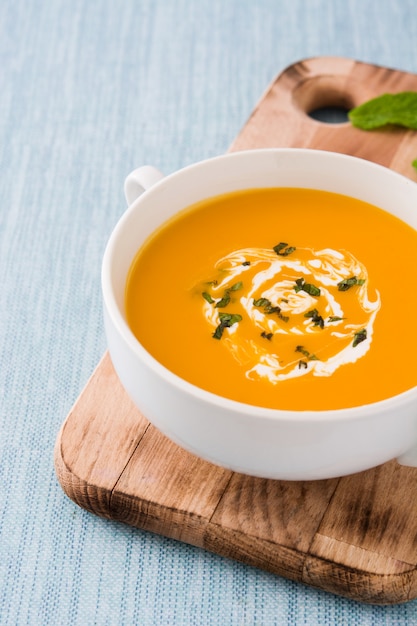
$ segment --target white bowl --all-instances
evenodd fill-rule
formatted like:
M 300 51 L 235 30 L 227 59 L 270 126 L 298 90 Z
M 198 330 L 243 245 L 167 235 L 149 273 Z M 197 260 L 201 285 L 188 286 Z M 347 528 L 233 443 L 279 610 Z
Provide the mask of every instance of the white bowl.
M 189 166 L 165 178 L 150 166 L 135 171 L 126 179 L 125 192 L 130 206 L 115 227 L 105 251 L 102 269 L 105 327 L 110 355 L 119 378 L 133 401 L 150 422 L 177 444 L 204 459 L 235 471 L 268 478 L 291 480 L 323 479 L 361 471 L 395 458 L 406 464 L 417 466 L 417 387 L 391 398 L 361 407 L 324 411 L 288 411 L 254 407 L 215 395 L 199 388 L 178 377 L 153 358 L 133 335 L 126 321 L 124 299 L 127 274 L 136 253 L 151 233 L 180 210 L 202 199 L 229 191 L 257 187 L 298 187 L 320 189 L 352 196 L 377 206 L 397 216 L 417 230 L 417 186 L 414 182 L 372 162 L 336 153 L 301 149 L 268 149 L 232 153 Z

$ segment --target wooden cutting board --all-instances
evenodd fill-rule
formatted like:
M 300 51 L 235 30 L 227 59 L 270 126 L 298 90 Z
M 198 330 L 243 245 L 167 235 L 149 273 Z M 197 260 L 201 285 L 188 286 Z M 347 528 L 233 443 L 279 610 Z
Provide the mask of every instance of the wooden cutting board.
M 417 597 L 417 469 L 404 467 L 392 461 L 369 471 L 337 479 L 300 482 L 279 481 L 249 477 L 210 464 L 181 449 L 167 439 L 140 414 L 126 395 L 106 353 L 62 426 L 56 441 L 55 466 L 58 478 L 65 493 L 80 506 L 98 515 L 161 534 L 303 583 L 363 602 L 378 604 L 400 603 Z M 271 84 L 233 144 L 231 151 L 264 147 L 307 147 L 343 152 L 381 163 L 417 181 L 411 162 L 417 155 L 417 132 L 395 129 L 367 132 L 353 128 L 349 123 L 330 124 L 316 121 L 308 113 L 323 106 L 337 106 L 347 109 L 383 93 L 417 89 L 417 76 L 411 74 L 341 58 L 315 58 L 299 62 L 289 67 Z

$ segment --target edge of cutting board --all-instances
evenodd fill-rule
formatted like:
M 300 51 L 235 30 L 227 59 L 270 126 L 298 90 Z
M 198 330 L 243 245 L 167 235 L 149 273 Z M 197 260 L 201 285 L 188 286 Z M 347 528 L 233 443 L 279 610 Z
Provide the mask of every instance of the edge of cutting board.
M 376 604 L 390 604 L 408 601 L 417 596 L 417 469 L 404 467 L 393 461 L 359 474 L 322 481 L 276 481 L 245 476 L 208 463 L 181 449 L 158 432 L 132 404 L 115 373 L 109 356 L 106 352 L 57 434 L 54 456 L 56 474 L 64 492 L 79 506 L 95 514 L 182 541 L 314 587 L 360 601 Z M 342 152 L 379 162 L 417 181 L 411 162 L 417 155 L 417 133 L 400 129 L 385 129 L 368 133 L 354 128 L 348 124 L 323 124 L 312 119 L 307 113 L 322 106 L 340 106 L 347 109 L 383 93 L 417 89 L 417 75 L 337 57 L 318 57 L 300 61 L 286 68 L 269 86 L 231 147 L 236 150 L 264 147 L 303 147 Z

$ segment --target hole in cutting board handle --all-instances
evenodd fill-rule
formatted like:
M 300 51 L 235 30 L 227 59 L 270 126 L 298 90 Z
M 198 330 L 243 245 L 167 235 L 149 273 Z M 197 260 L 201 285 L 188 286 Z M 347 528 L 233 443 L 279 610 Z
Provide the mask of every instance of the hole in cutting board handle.
M 338 124 L 345 123 L 349 121 L 348 114 L 349 109 L 341 106 L 324 106 L 308 112 L 309 117 L 315 120 L 323 123 L 332 124 Z
M 324 123 L 331 124 L 340 124 L 348 122 L 348 111 L 358 105 L 361 99 L 360 91 L 354 83 L 347 83 L 346 77 L 330 75 L 323 75 L 305 79 L 295 87 L 292 96 L 293 103 L 296 108 L 300 109 L 313 120 Z

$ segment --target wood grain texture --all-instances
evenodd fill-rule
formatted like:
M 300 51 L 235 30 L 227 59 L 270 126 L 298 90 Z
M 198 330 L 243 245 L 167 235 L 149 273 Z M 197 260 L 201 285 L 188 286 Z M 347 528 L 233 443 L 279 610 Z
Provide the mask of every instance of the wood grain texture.
M 338 479 L 304 482 L 275 481 L 240 475 L 201 460 L 170 442 L 146 420 L 132 404 L 114 371 L 109 357 L 106 353 L 63 425 L 56 441 L 55 465 L 58 478 L 66 494 L 80 506 L 96 514 L 183 541 L 312 586 L 364 602 L 383 604 L 404 602 L 417 596 L 417 470 L 400 466 L 394 461 L 368 471 Z M 417 133 L 400 129 L 385 129 L 365 133 L 348 124 L 322 124 L 307 114 L 320 106 L 341 106 L 348 109 L 382 93 L 417 89 L 417 76 L 342 58 L 317 58 L 299 62 L 288 68 L 269 87 L 231 147 L 231 151 L 261 147 L 307 147 L 347 153 L 378 162 L 417 180 L 411 161 L 417 157 Z
M 108 354 L 106 353 L 63 424 L 55 444 L 55 465 L 58 477 L 64 490 L 76 503 L 90 511 L 111 518 L 110 503 L 112 491 L 133 452 L 149 426 L 148 421 L 141 416 L 121 387 Z
M 231 151 L 265 147 L 301 147 L 323 149 L 358 156 L 384 165 L 417 180 L 417 176 L 410 163 L 415 158 L 416 132 L 403 129 L 380 129 L 367 133 L 348 124 L 323 124 L 312 119 L 307 113 L 324 106 L 338 106 L 349 109 L 367 100 L 387 92 L 394 93 L 406 90 L 416 90 L 416 75 L 341 58 L 316 58 L 298 62 L 291 66 L 273 82 L 255 108 L 249 120 L 230 147 Z

